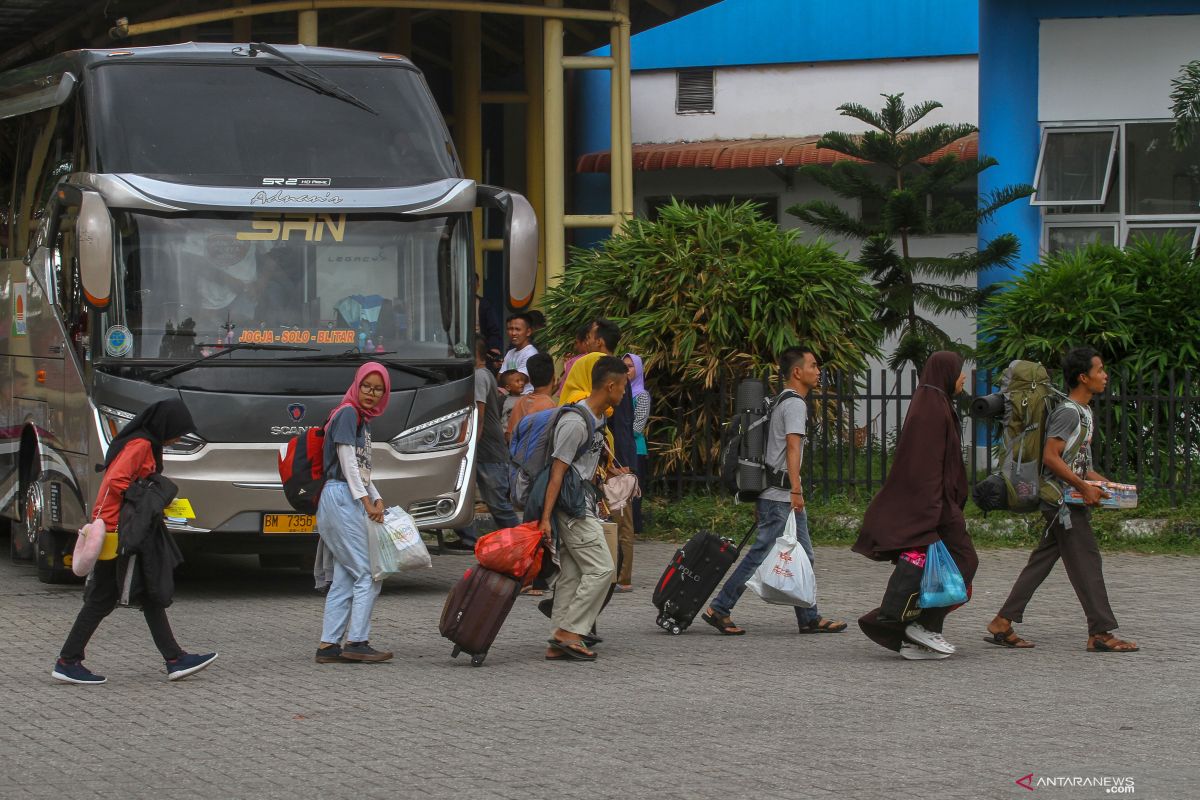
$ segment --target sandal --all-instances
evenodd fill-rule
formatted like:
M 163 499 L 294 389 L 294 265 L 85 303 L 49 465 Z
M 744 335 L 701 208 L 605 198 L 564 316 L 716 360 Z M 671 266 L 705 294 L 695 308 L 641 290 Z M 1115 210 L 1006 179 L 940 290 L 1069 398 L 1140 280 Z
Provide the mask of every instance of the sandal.
M 840 633 L 846 630 L 847 623 L 840 621 L 835 621 L 821 618 L 806 626 L 800 627 L 798 633 L 803 634 L 832 633 Z
M 1029 649 L 1035 647 L 1035 644 L 1018 636 L 1010 625 L 1005 631 L 996 632 L 988 631 L 988 635 L 982 638 L 985 642 L 1002 647 L 1012 649 Z
M 702 614 L 703 620 L 718 630 L 723 635 L 737 636 L 738 635 L 743 635 L 747 632 L 733 624 L 730 616 L 726 615 L 722 617 L 710 612 L 706 612 Z
M 1107 632 L 1090 636 L 1086 647 L 1089 652 L 1100 652 L 1123 653 L 1136 652 L 1140 649 L 1135 642 L 1125 641 L 1118 638 L 1111 633 Z
M 581 641 L 562 641 L 552 638 L 547 642 L 550 647 L 559 651 L 563 655 L 556 657 L 550 657 L 550 661 L 559 658 L 565 658 L 569 660 L 592 661 L 596 660 L 597 656 L 596 652 L 589 650 Z
M 522 588 L 520 594 L 532 597 L 540 597 L 544 594 L 543 590 L 535 588 L 532 585 Z

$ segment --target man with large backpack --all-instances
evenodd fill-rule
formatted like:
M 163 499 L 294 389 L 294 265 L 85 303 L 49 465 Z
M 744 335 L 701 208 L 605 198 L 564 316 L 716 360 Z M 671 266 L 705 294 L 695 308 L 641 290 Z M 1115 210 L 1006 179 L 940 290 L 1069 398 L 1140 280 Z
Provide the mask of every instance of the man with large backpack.
M 1042 450 L 1042 469 L 1038 488 L 1040 507 L 1048 528 L 1015 583 L 1006 602 L 988 626 L 985 641 L 1007 648 L 1030 648 L 1035 645 L 1014 633 L 1012 622 L 1022 622 L 1025 608 L 1061 556 L 1069 579 L 1084 610 L 1089 628 L 1087 651 L 1126 653 L 1139 650 L 1135 642 L 1123 641 L 1111 633 L 1118 626 L 1107 596 L 1100 552 L 1090 524 L 1090 510 L 1106 496 L 1104 490 L 1090 482 L 1107 480 L 1094 470 L 1091 445 L 1095 427 L 1090 401 L 1106 389 L 1108 377 L 1098 352 L 1090 347 L 1076 347 L 1068 352 L 1062 365 L 1069 396 L 1049 413 Z M 1065 503 L 1064 492 L 1076 489 L 1084 500 L 1083 506 Z
M 548 435 L 552 437 L 548 445 L 549 459 L 531 488 L 525 518 L 537 518 L 544 538 L 556 540 L 559 568 L 552 614 L 553 632 L 546 655 L 547 660 L 596 660 L 591 633 L 611 585 L 615 567 L 598 515 L 598 495 L 593 481 L 605 448 L 604 430 L 607 413 L 621 402 L 628 380 L 627 368 L 621 359 L 603 355 L 592 367 L 590 396 L 574 404 L 575 414 L 561 408 Z
M 780 379 L 785 389 L 772 405 L 764 458 L 768 485 L 757 498 L 757 533 L 755 542 L 702 617 L 708 623 L 725 635 L 743 635 L 745 630 L 735 625 L 730 616 L 732 609 L 746 588 L 747 582 L 766 558 L 783 532 L 789 515 L 795 515 L 798 539 L 811 563 L 814 555 L 809 532 L 800 476 L 804 441 L 807 434 L 807 396 L 820 382 L 820 369 L 815 354 L 809 347 L 786 348 L 779 356 Z M 840 633 L 846 629 L 846 623 L 822 618 L 815 604 L 810 608 L 794 607 L 800 633 Z

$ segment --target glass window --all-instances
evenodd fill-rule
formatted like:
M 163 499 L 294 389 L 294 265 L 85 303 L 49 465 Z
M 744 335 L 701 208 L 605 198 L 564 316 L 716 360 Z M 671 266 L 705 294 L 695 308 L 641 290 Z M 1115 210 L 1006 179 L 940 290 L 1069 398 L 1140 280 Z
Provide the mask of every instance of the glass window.
M 265 55 L 235 64 L 108 63 L 94 69 L 88 106 L 99 156 L 98 172 L 137 173 L 192 184 L 264 186 L 263 178 L 315 180 L 301 188 L 337 188 L 415 185 L 459 176 L 443 122 L 419 73 L 399 66 L 314 65 L 323 75 L 371 107 L 373 112 L 288 78 L 287 71 L 297 69 Z
M 464 358 L 471 354 L 468 274 L 471 255 L 467 217 L 414 217 L 329 213 L 160 215 L 119 211 L 114 213 L 116 272 L 113 303 L 100 320 L 101 332 L 122 324 L 131 332 L 133 347 L 123 354 L 104 352 L 110 358 L 181 360 L 207 354 L 225 344 L 239 342 L 301 345 L 331 352 L 388 350 L 402 359 Z M 277 352 L 240 351 L 237 358 L 279 357 Z
M 1200 214 L 1200 142 L 1195 143 L 1183 151 L 1176 150 L 1171 143 L 1171 123 L 1131 123 L 1126 125 L 1125 137 L 1126 181 L 1126 213 L 1130 215 Z
M 1200 235 L 1200 225 L 1165 225 L 1131 225 L 1127 227 L 1124 245 L 1128 245 L 1139 239 L 1145 239 L 1159 241 L 1169 235 L 1189 244 L 1194 250 L 1197 245 L 1197 239 Z
M 1107 198 L 1116 149 L 1117 128 L 1081 129 L 1062 128 L 1044 130 L 1034 184 L 1036 191 L 1031 202 L 1035 205 L 1103 205 Z
M 1097 242 L 1116 243 L 1116 228 L 1115 224 L 1079 225 L 1049 225 L 1046 229 L 1046 252 L 1050 254 L 1064 250 L 1071 250 L 1081 246 Z

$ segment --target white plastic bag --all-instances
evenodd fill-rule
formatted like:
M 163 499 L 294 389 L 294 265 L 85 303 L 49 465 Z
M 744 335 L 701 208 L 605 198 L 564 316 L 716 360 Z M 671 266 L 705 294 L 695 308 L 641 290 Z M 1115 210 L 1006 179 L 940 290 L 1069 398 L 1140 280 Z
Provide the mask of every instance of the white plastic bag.
M 794 513 L 789 513 L 783 534 L 777 539 L 767 557 L 747 583 L 748 587 L 768 603 L 809 608 L 816 605 L 815 575 L 807 555 L 798 541 Z
M 399 572 L 432 567 L 432 562 L 429 552 L 411 515 L 398 506 L 385 509 L 383 526 L 389 534 L 396 556 L 396 565 Z

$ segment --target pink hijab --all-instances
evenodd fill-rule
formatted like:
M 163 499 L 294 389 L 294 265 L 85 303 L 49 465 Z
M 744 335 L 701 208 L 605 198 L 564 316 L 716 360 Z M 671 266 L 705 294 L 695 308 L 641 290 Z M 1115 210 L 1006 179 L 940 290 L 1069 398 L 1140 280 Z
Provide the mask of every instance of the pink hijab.
M 335 412 L 343 406 L 352 406 L 357 410 L 360 420 L 368 420 L 383 413 L 389 401 L 391 392 L 390 377 L 387 368 L 377 362 L 367 362 L 360 366 L 355 375 L 354 379 Z M 359 405 L 359 388 L 367 376 L 373 373 L 378 374 L 383 383 L 384 392 L 375 406 L 369 409 Z

